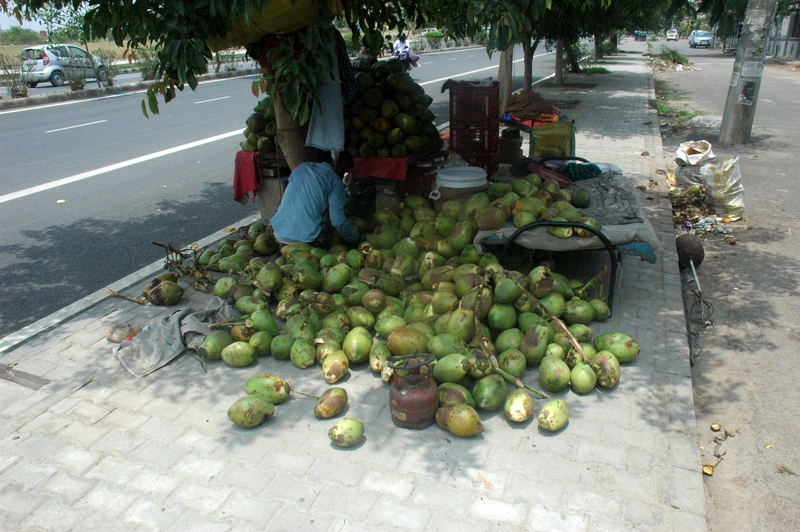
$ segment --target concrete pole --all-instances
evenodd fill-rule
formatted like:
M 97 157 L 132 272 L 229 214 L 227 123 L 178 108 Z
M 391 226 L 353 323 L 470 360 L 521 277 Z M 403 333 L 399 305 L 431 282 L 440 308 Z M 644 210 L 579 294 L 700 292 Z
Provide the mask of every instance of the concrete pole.
M 763 71 L 767 35 L 774 16 L 777 0 L 749 0 L 741 32 L 720 130 L 719 142 L 724 146 L 749 143 Z

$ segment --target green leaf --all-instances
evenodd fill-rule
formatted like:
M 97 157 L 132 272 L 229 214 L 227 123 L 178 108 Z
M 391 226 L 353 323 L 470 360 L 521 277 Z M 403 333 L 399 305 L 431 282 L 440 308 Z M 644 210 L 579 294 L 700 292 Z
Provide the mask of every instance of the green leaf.
M 150 91 L 155 87 L 155 85 L 148 91 L 147 96 L 148 104 L 150 111 L 154 114 L 158 115 L 159 111 L 157 97 L 155 93 Z
M 147 111 L 147 108 L 145 100 L 144 99 L 141 101 L 141 105 L 142 111 L 145 117 L 149 119 L 149 115 Z

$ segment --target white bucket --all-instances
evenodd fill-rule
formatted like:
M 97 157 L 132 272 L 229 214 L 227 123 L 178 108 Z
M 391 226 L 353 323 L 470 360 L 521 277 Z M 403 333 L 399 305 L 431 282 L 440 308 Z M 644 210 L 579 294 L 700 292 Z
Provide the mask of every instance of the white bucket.
M 430 194 L 430 198 L 437 201 L 441 196 L 440 188 L 455 189 L 466 189 L 470 188 L 481 187 L 487 184 L 487 173 L 483 168 L 467 166 L 455 166 L 441 169 L 437 172 L 435 189 Z

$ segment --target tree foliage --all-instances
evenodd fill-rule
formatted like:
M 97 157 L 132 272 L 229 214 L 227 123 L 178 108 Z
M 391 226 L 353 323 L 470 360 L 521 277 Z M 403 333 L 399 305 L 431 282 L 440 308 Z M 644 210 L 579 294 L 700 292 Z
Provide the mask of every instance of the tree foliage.
M 42 44 L 46 40 L 36 31 L 18 26 L 12 26 L 8 29 L 0 32 L 0 44 L 9 45 L 9 44 L 26 45 Z
M 52 3 L 45 3 L 42 8 L 33 13 L 33 19 L 43 25 L 47 33 L 47 39 L 49 43 L 66 42 L 76 42 L 85 43 L 86 40 L 83 35 L 83 22 L 86 8 L 82 6 L 76 7 L 69 6 L 60 8 Z

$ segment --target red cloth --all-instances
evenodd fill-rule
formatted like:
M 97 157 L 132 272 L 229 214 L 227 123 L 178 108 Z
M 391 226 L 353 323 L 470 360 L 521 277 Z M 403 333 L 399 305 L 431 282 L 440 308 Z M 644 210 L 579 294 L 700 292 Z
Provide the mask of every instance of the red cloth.
M 259 185 L 259 181 L 255 158 L 258 152 L 237 151 L 235 159 L 235 164 L 233 186 L 233 194 L 234 200 L 246 206 L 248 200 L 248 194 L 253 193 L 252 200 L 255 201 Z
M 407 157 L 400 158 L 382 157 L 359 157 L 354 159 L 354 166 L 350 169 L 350 173 L 357 179 L 362 179 L 372 177 L 401 180 L 405 180 L 407 175 Z
M 530 119 L 526 120 L 513 114 L 512 112 L 507 114 L 516 122 L 526 126 L 531 127 L 546 125 L 553 122 L 558 120 L 559 116 L 557 113 L 544 113 L 535 119 Z

